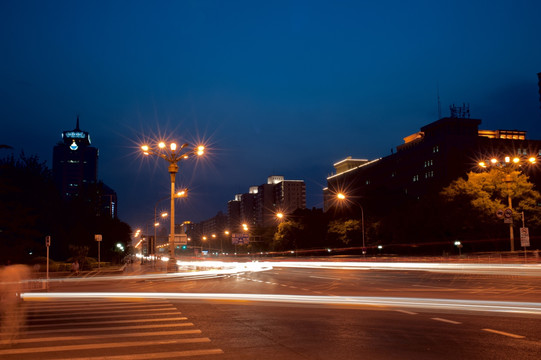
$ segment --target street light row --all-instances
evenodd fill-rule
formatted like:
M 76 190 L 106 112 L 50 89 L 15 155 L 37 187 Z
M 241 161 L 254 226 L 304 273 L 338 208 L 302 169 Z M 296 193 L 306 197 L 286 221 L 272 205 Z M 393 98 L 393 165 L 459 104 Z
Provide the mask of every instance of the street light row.
M 485 168 L 492 165 L 493 166 L 499 166 L 508 164 L 512 164 L 519 165 L 523 162 L 527 164 L 536 164 L 537 160 L 537 158 L 533 156 L 528 157 L 524 162 L 524 158 L 519 157 L 517 156 L 513 157 L 509 156 L 505 156 L 502 162 L 500 159 L 496 158 L 492 158 L 488 161 L 480 161 L 478 164 L 480 167 Z

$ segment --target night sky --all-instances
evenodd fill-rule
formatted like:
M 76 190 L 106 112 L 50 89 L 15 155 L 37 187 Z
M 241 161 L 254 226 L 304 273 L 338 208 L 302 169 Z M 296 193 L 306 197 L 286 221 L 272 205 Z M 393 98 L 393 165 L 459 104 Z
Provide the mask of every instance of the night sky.
M 529 139 L 541 139 L 541 114 L 536 73 L 541 72 L 541 1 L 458 0 L 446 1 L 204 1 L 45 1 L 3 0 L 0 5 L 0 112 L 1 122 L 0 143 L 14 146 L 13 154 L 37 155 L 52 168 L 52 150 L 64 130 L 73 130 L 79 114 L 81 129 L 90 133 L 93 145 L 100 149 L 98 177 L 118 192 L 118 217 L 135 228 L 150 223 L 156 202 L 169 194 L 169 176 L 165 160 L 143 157 L 138 149 L 144 139 L 164 137 L 190 143 L 205 142 L 209 150 L 205 159 L 182 162 L 177 185 L 190 187 L 190 197 L 177 203 L 177 223 L 184 220 L 201 221 L 227 209 L 227 202 L 253 185 L 265 183 L 269 175 L 282 175 L 291 180 L 305 180 L 307 187 L 307 207 L 323 207 L 322 192 L 334 163 L 348 156 L 371 159 L 386 156 L 409 135 L 438 118 L 438 88 L 443 116 L 449 116 L 449 104 L 470 103 L 471 117 L 482 119 L 481 129 L 526 129 Z M 160 202 L 159 209 L 167 209 L 168 201 Z M 11 151 L 3 149 L 0 156 L 10 155 Z

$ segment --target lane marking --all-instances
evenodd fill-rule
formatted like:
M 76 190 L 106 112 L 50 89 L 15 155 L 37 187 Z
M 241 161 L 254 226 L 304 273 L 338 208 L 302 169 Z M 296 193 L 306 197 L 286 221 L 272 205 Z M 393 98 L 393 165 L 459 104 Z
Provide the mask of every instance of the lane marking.
M 111 339 L 111 334 L 106 334 L 104 335 L 93 335 L 71 336 L 44 337 L 36 338 L 31 338 L 17 339 L 12 341 L 12 343 L 32 343 L 54 341 L 65 341 L 88 340 Z M 129 338 L 142 337 L 159 336 L 178 335 L 201 334 L 201 330 L 176 330 L 172 331 L 163 331 L 141 332 L 136 332 L 119 334 L 114 338 L 119 339 L 125 337 Z
M 515 334 L 505 332 L 491 329 L 485 328 L 487 329 L 481 329 L 484 331 L 493 333 L 510 337 L 519 339 L 520 338 L 525 338 L 525 336 L 523 336 Z
M 57 317 L 51 317 L 36 319 L 32 319 L 32 322 L 42 322 L 54 320 L 67 320 L 71 321 L 74 320 L 103 319 L 107 319 L 116 318 L 114 319 L 128 318 L 132 319 L 134 316 L 130 314 L 120 314 L 112 316 L 108 315 L 87 315 L 89 316 L 65 317 L 61 318 Z M 157 315 L 166 316 L 175 315 L 179 315 L 179 312 L 167 312 L 165 313 L 156 314 Z M 149 314 L 147 315 L 139 314 L 139 316 L 151 316 L 155 314 Z M 63 324 L 65 323 L 58 322 L 58 324 Z
M 171 352 L 163 352 L 143 354 L 136 354 L 122 355 L 108 356 L 105 358 L 103 356 L 93 357 L 75 358 L 71 358 L 71 360 L 101 360 L 105 359 L 109 360 L 135 360 L 158 359 L 184 357 L 198 356 L 203 355 L 207 355 L 224 354 L 223 350 L 219 349 L 210 349 L 206 350 L 191 350 Z
M 32 334 L 52 333 L 73 332 L 83 332 L 104 331 L 108 331 L 125 330 L 148 329 L 158 328 L 173 327 L 185 327 L 194 326 L 194 323 L 179 323 L 177 324 L 156 324 L 146 325 L 128 326 L 110 327 L 92 328 L 94 327 L 80 328 L 65 329 L 43 330 L 28 331 L 25 333 Z
M 170 307 L 173 305 L 168 302 L 147 302 L 149 303 L 142 302 L 138 303 L 130 302 L 123 303 L 107 301 L 103 301 L 98 303 L 87 302 L 65 303 L 59 302 L 61 303 L 34 303 L 28 309 L 29 312 L 47 312 L 63 310 L 84 309 L 99 309 L 103 308 L 107 309 L 118 308 L 124 309 L 133 308 L 164 307 Z
M 149 308 L 131 309 L 128 311 L 133 312 L 146 312 L 169 311 L 176 310 L 175 306 L 170 305 L 166 307 L 158 307 L 160 308 L 155 307 Z M 112 314 L 119 313 L 123 314 L 127 311 L 123 309 L 115 310 L 105 311 L 106 309 L 102 310 L 96 309 L 91 309 L 92 313 L 103 313 Z M 70 317 L 70 314 L 65 314 L 61 313 L 59 314 L 55 314 L 55 317 L 61 316 Z M 84 308 L 83 310 L 81 307 L 80 312 L 84 312 Z M 39 317 L 41 315 L 37 314 L 32 316 L 38 316 Z M 51 314 L 49 314 L 44 314 L 44 316 L 47 316 Z M 76 311 L 72 311 L 72 313 L 77 313 Z
M 180 344 L 211 342 L 209 338 L 191 338 L 189 339 L 161 340 L 151 341 L 145 341 L 123 342 L 119 343 L 115 342 L 109 343 L 100 343 L 77 345 L 47 346 L 49 347 L 37 347 L 21 349 L 0 349 L 0 355 L 28 354 L 33 353 L 81 350 L 90 350 L 111 348 L 130 347 L 157 345 Z
M 143 323 L 156 322 L 160 322 L 160 323 L 168 321 L 185 321 L 189 319 L 186 317 L 177 317 L 173 318 L 162 318 L 140 319 L 117 320 L 105 321 L 97 321 L 77 322 L 77 326 L 101 325 L 110 324 L 108 325 L 115 324 Z M 57 326 L 60 324 L 27 324 L 25 328 L 28 329 L 45 328 L 53 326 Z M 67 331 L 64 329 L 59 329 L 50 331 L 56 331 L 58 330 L 63 331 Z
M 394 311 L 410 315 L 416 315 L 419 314 L 414 312 L 403 310 L 396 310 Z
M 452 324 L 463 324 L 460 322 L 455 321 L 442 318 L 430 318 L 433 320 L 444 322 Z

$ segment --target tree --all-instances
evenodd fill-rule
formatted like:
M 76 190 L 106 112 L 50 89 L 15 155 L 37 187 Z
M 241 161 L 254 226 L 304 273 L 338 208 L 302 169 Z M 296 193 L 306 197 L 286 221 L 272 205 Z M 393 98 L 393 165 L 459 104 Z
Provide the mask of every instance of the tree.
M 279 251 L 287 250 L 292 249 L 298 249 L 300 243 L 303 235 L 304 226 L 298 221 L 289 220 L 280 223 L 275 234 L 274 233 L 273 249 Z
M 54 220 L 60 206 L 60 199 L 53 184 L 51 171 L 35 156 L 26 156 L 23 151 L 19 158 L 15 159 L 12 155 L 0 160 L 0 256 L 2 261 L 21 262 L 27 262 L 30 257 L 45 254 L 45 236 L 50 235 L 54 227 Z
M 441 191 L 441 195 L 451 207 L 449 207 L 450 217 L 461 226 L 463 232 L 468 230 L 479 235 L 483 233 L 490 236 L 497 236 L 502 233 L 504 227 L 501 220 L 496 217 L 496 212 L 509 207 L 508 201 L 511 197 L 513 212 L 513 217 L 516 222 L 520 222 L 521 212 L 524 212 L 529 226 L 537 228 L 541 225 L 541 207 L 536 206 L 541 199 L 541 194 L 535 190 L 533 185 L 525 174 L 512 169 L 493 168 L 489 171 L 480 173 L 471 172 L 467 174 L 467 179 L 461 178 L 456 180 Z
M 361 230 L 361 222 L 358 220 L 350 219 L 348 220 L 335 220 L 330 222 L 328 227 L 328 231 L 331 236 L 333 235 L 342 243 L 348 245 L 353 239 L 362 237 Z
M 104 234 L 103 259 L 111 259 L 115 243 L 120 242 L 126 246 L 129 242 L 131 230 L 128 225 L 99 212 L 100 184 L 89 189 L 85 194 L 70 201 L 63 201 L 54 184 L 51 171 L 35 156 L 27 156 L 23 152 L 17 160 L 12 155 L 0 160 L 0 263 L 13 262 L 30 263 L 37 257 L 46 255 L 45 236 L 52 236 L 50 257 L 65 260 L 71 255 L 69 251 L 70 245 L 89 249 L 91 254 L 97 254 L 97 245 L 93 234 Z

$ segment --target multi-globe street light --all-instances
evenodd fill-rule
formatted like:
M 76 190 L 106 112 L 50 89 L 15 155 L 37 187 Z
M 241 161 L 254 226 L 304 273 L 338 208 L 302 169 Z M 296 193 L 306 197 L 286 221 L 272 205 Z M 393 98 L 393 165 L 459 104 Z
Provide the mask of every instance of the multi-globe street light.
M 483 169 L 492 168 L 497 169 L 506 176 L 503 179 L 507 186 L 507 192 L 508 208 L 513 211 L 511 191 L 511 184 L 513 180 L 511 175 L 516 172 L 519 173 L 523 165 L 535 165 L 537 162 L 537 157 L 535 156 L 524 157 L 520 156 L 504 156 L 502 161 L 497 157 L 492 158 L 488 161 L 481 161 L 477 164 Z M 514 227 L 512 219 L 509 223 L 510 245 L 510 251 L 514 252 Z
M 201 156 L 204 154 L 205 148 L 202 144 L 192 149 L 187 149 L 190 145 L 186 143 L 177 148 L 177 143 L 171 142 L 168 147 L 162 140 L 154 147 L 144 144 L 141 148 L 144 155 L 155 155 L 165 160 L 169 163 L 168 172 L 170 173 L 171 187 L 171 206 L 170 210 L 171 216 L 169 244 L 170 262 L 173 266 L 176 264 L 174 247 L 175 233 L 175 211 L 174 207 L 175 191 L 175 178 L 179 168 L 178 164 L 181 160 L 185 160 L 193 156 Z

